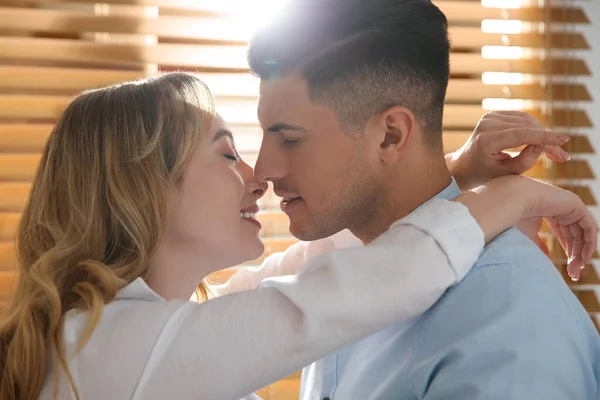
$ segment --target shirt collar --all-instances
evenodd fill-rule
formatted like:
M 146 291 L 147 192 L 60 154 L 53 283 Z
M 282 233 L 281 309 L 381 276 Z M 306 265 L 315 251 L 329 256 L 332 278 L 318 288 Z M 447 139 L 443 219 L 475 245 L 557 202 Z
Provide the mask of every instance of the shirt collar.
M 143 300 L 153 302 L 162 302 L 166 300 L 152 290 L 142 278 L 139 277 L 118 291 L 115 297 L 115 300 Z
M 457 184 L 453 177 L 450 184 L 440 192 L 431 199 L 426 201 L 417 208 L 418 209 L 429 203 L 433 198 L 443 199 L 448 200 L 452 200 L 461 195 L 462 193 Z M 393 227 L 401 221 L 397 221 L 390 227 Z
M 439 198 L 447 200 L 452 200 L 461 195 L 462 193 L 457 184 L 454 178 L 453 177 L 451 182 L 447 187 L 437 194 L 434 198 Z M 427 204 L 429 200 L 428 201 L 423 204 Z

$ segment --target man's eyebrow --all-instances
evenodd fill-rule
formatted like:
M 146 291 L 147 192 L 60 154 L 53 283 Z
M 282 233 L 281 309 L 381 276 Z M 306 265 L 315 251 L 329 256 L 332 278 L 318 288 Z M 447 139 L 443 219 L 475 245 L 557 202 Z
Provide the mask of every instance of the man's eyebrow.
M 212 142 L 214 143 L 220 139 L 222 137 L 229 137 L 233 142 L 233 133 L 226 129 L 221 129 L 217 131 L 213 137 Z
M 267 131 L 275 133 L 286 130 L 295 131 L 306 131 L 306 128 L 285 123 L 276 123 L 267 128 Z

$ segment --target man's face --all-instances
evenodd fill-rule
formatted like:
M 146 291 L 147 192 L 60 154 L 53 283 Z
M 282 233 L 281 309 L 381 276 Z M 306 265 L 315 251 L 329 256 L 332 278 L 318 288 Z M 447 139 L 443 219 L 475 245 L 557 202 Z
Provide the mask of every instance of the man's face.
M 373 140 L 369 141 L 367 134 L 350 138 L 343 132 L 333 111 L 325 106 L 311 104 L 305 80 L 294 77 L 279 80 L 262 82 L 258 112 L 258 116 L 263 129 L 263 139 L 255 169 L 256 179 L 272 181 L 277 195 L 283 198 L 281 208 L 290 217 L 290 230 L 293 235 L 303 240 L 314 240 L 332 235 L 344 229 L 359 225 L 376 210 L 380 194 L 380 183 L 376 177 L 379 160 L 373 148 Z

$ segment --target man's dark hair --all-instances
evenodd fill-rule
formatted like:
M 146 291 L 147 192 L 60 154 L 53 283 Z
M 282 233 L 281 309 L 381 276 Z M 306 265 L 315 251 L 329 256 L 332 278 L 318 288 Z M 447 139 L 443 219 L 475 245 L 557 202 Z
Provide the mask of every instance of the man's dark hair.
M 442 127 L 443 107 L 449 76 L 449 45 L 446 16 L 428 0 L 292 0 L 292 4 L 280 17 L 256 33 L 249 45 L 248 60 L 252 71 L 262 79 L 268 80 L 296 73 L 306 79 L 311 101 L 330 107 L 336 112 L 343 128 L 350 134 L 360 133 L 371 116 L 398 104 L 409 108 L 425 128 L 428 143 L 438 151 L 442 148 Z

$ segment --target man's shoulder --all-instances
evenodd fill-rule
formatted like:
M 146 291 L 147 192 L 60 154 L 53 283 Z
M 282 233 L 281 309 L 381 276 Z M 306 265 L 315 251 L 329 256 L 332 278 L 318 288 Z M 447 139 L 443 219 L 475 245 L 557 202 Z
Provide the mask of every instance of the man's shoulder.
M 529 239 L 516 229 L 510 229 L 488 245 L 472 270 L 461 282 L 453 287 L 425 314 L 420 322 L 421 329 L 425 332 L 423 345 L 439 349 L 444 346 L 454 347 L 458 343 L 463 343 L 485 337 L 491 347 L 496 340 L 499 346 L 517 347 L 516 338 L 541 335 L 550 336 L 545 332 L 551 332 L 559 340 L 579 340 L 584 337 L 592 339 L 597 350 L 598 343 L 596 330 L 587 313 L 550 260 Z M 466 346 L 463 350 L 467 350 L 472 346 Z M 544 349 L 545 344 L 537 349 Z
M 501 265 L 521 265 L 527 268 L 533 268 L 542 271 L 549 271 L 556 272 L 551 261 L 548 258 L 538 247 L 538 246 L 516 228 L 510 228 L 488 244 L 485 248 L 474 266 L 473 270 L 479 270 L 487 267 Z
M 574 311 L 577 317 L 587 314 L 572 292 L 551 260 L 528 238 L 515 228 L 511 228 L 500 235 L 486 246 L 473 268 L 461 282 L 449 290 L 442 298 L 438 304 L 441 308 L 456 306 L 470 298 L 490 299 L 490 303 L 480 302 L 473 304 L 473 314 L 480 310 L 484 313 L 503 307 L 509 313 L 525 309 L 536 311 L 532 318 L 545 313 L 556 312 L 549 305 Z
M 407 373 L 415 391 L 426 391 L 428 383 L 435 377 L 440 387 L 454 387 L 460 383 L 467 387 L 469 383 L 464 380 L 471 376 L 472 381 L 497 382 L 480 389 L 482 394 L 495 385 L 511 387 L 524 392 L 535 389 L 529 383 L 567 378 L 570 383 L 563 385 L 566 389 L 581 390 L 595 394 L 596 383 L 600 378 L 600 339 L 589 316 L 549 259 L 528 238 L 512 228 L 489 244 L 472 270 L 460 283 L 449 289 L 436 305 L 426 312 L 414 327 L 414 335 L 418 340 Z M 565 397 L 560 393 L 551 398 L 590 398 L 585 396 Z M 516 377 L 529 377 L 522 382 Z

